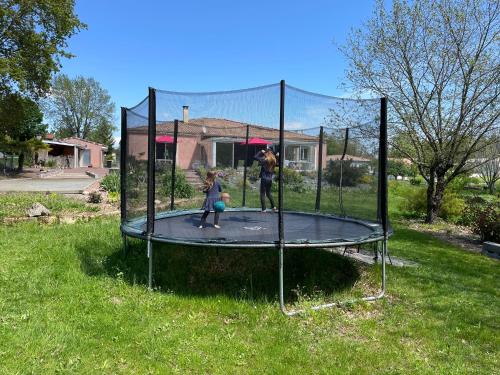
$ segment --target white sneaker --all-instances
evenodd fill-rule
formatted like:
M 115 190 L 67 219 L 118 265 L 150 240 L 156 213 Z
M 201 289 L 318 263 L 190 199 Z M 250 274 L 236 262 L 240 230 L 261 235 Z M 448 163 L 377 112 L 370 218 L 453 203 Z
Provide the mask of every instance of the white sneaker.
M 214 225 L 215 228 L 219 229 L 222 228 L 218 225 Z
M 199 229 L 203 229 L 203 225 L 199 225 L 198 227 Z

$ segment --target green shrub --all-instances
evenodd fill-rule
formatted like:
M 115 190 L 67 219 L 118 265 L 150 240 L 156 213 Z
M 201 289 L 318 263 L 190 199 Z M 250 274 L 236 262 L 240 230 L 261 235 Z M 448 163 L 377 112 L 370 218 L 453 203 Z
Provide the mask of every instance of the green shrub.
M 482 197 L 475 195 L 473 196 L 467 197 L 465 202 L 466 206 L 463 213 L 461 217 L 460 224 L 467 226 L 472 226 L 477 220 L 477 215 L 488 202 Z
M 108 202 L 113 203 L 115 203 L 119 201 L 120 196 L 119 192 L 109 192 L 108 195 Z
M 258 162 L 254 162 L 251 167 L 247 169 L 247 176 L 250 181 L 255 181 L 259 179 L 260 170 L 261 168 Z
M 467 199 L 465 208 L 461 218 L 461 224 L 469 226 L 472 228 L 473 232 L 480 235 L 483 241 L 489 241 L 500 242 L 500 202 L 497 200 L 489 201 L 479 196 L 474 196 Z
M 102 178 L 100 184 L 103 189 L 109 192 L 112 192 L 116 193 L 120 192 L 120 176 L 117 172 L 112 172 Z
M 455 178 L 448 184 L 447 189 L 458 193 L 463 192 L 464 189 L 471 185 L 476 185 L 481 184 L 481 180 L 477 178 L 465 176 L 459 176 Z
M 425 188 L 419 188 L 409 185 L 400 184 L 397 187 L 389 184 L 389 189 L 391 193 L 404 199 L 399 200 L 398 209 L 402 212 L 403 216 L 415 218 L 424 218 L 427 211 L 427 192 Z M 438 217 L 454 223 L 461 222 L 466 205 L 465 201 L 456 193 L 446 190 L 443 196 L 440 209 L 438 213 Z
M 363 184 L 370 185 L 374 183 L 374 177 L 371 175 L 366 174 L 362 176 L 361 176 L 359 180 L 360 183 Z
M 283 180 L 284 184 L 289 185 L 299 185 L 303 183 L 304 181 L 304 177 L 297 171 L 293 169 L 289 168 L 284 168 L 283 171 Z M 279 172 L 279 170 L 276 171 Z
M 175 194 L 175 198 L 190 198 L 194 196 L 195 190 L 187 181 L 185 173 L 182 170 L 176 169 Z M 165 173 L 163 177 L 163 193 L 167 196 L 171 196 L 171 186 L 172 182 L 171 177 L 171 173 Z
M 298 172 L 303 176 L 312 179 L 317 179 L 317 172 L 315 171 L 300 171 L 302 172 Z
M 452 192 L 446 191 L 444 195 L 438 215 L 440 217 L 447 221 L 456 223 L 460 221 L 466 206 L 464 199 L 460 198 L 457 194 Z
M 290 190 L 296 192 L 301 193 L 307 191 L 306 186 L 303 175 L 299 172 L 293 169 L 289 168 L 283 168 L 283 182 L 285 187 Z M 273 185 L 273 191 L 277 191 L 278 187 L 277 183 Z M 279 174 L 279 168 L 275 168 L 275 175 L 278 176 Z
M 127 195 L 130 192 L 135 190 L 140 191 L 147 189 L 147 160 L 139 160 L 132 156 L 127 158 L 127 173 L 126 177 L 127 189 Z
M 327 182 L 332 185 L 340 186 L 340 181 L 342 176 L 342 186 L 355 186 L 361 183 L 361 180 L 364 175 L 368 174 L 368 168 L 365 166 L 353 166 L 351 160 L 346 160 L 342 161 L 338 160 L 330 160 L 327 165 L 327 169 L 325 175 Z M 340 173 L 342 168 L 342 174 Z
M 52 168 L 56 167 L 57 163 L 56 160 L 52 159 L 50 159 L 45 161 L 44 166 L 48 168 Z
M 399 187 L 396 194 L 403 198 L 398 205 L 398 209 L 402 212 L 403 216 L 417 218 L 421 218 L 425 217 L 427 205 L 427 201 L 426 190 L 421 188 L 415 189 L 410 186 L 406 185 L 406 187 L 402 186 Z
M 417 186 L 422 185 L 425 180 L 420 176 L 415 176 L 417 177 L 410 178 L 409 181 L 411 185 L 413 185 Z
M 474 233 L 481 235 L 481 240 L 486 241 L 500 242 L 500 203 L 497 201 L 493 202 L 477 199 L 479 197 L 475 197 L 474 199 L 468 202 L 463 218 L 463 224 L 470 225 Z

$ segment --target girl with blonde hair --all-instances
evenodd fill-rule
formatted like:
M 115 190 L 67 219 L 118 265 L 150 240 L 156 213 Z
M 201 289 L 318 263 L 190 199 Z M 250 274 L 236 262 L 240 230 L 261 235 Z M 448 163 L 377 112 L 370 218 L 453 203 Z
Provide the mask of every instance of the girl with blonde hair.
M 269 200 L 271 204 L 273 211 L 277 210 L 271 190 L 272 186 L 272 182 L 274 178 L 274 170 L 276 166 L 277 162 L 276 156 L 274 154 L 271 149 L 266 149 L 258 152 L 253 158 L 258 161 L 261 167 L 259 176 L 261 180 L 260 191 L 260 196 L 261 206 L 262 212 L 266 212 L 266 200 L 265 202 L 266 195 Z

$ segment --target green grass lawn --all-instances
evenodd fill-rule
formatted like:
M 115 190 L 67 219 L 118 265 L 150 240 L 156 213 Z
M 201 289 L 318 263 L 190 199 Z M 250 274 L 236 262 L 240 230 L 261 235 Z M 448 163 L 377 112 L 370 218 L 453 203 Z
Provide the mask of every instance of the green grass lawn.
M 418 262 L 418 268 L 388 268 L 388 297 L 376 303 L 364 303 L 287 318 L 279 312 L 277 300 L 276 251 L 249 252 L 196 248 L 156 247 L 155 268 L 156 293 L 146 289 L 147 265 L 144 243 L 132 241 L 130 255 L 123 259 L 117 217 L 74 224 L 40 225 L 30 222 L 0 227 L 0 373 L 82 373 L 86 374 L 147 373 L 398 373 L 431 374 L 496 373 L 499 367 L 499 331 L 500 301 L 498 287 L 500 271 L 497 261 L 463 251 L 423 234 L 396 225 L 396 235 L 389 242 L 391 254 Z M 373 287 L 380 268 L 360 264 L 334 254 L 308 250 L 287 252 L 285 269 L 288 300 L 300 304 L 358 294 Z

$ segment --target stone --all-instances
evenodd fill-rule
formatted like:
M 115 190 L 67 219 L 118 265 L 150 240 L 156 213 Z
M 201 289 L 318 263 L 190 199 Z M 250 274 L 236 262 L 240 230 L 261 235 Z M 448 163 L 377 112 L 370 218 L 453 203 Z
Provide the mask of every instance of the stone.
M 31 217 L 48 216 L 50 215 L 50 210 L 49 210 L 44 206 L 36 201 L 27 211 L 27 216 Z
M 487 241 L 483 243 L 482 254 L 495 259 L 500 259 L 500 244 Z

